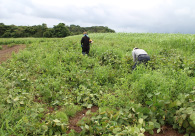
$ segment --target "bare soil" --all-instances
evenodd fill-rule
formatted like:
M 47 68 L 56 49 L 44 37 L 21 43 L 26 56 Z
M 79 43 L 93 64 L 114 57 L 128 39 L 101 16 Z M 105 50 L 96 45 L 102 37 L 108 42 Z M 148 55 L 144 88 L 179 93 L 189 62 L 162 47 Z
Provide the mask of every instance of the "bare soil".
M 182 134 L 180 134 L 170 126 L 168 125 L 166 126 L 162 126 L 161 128 L 161 132 L 159 133 L 157 133 L 157 129 L 153 130 L 154 134 L 152 135 L 147 132 L 144 133 L 145 136 L 185 136 Z
M 91 112 L 95 112 L 98 111 L 99 108 L 97 106 L 93 106 L 89 109 L 84 109 L 76 114 L 74 117 L 70 117 L 69 120 L 69 131 L 66 133 L 69 133 L 71 129 L 75 130 L 75 132 L 79 133 L 83 130 L 78 126 L 77 125 L 78 121 L 79 121 L 84 117 L 86 116 L 86 112 L 89 110 L 91 110 Z
M 25 45 L 16 45 L 12 47 L 9 48 L 7 45 L 0 45 L 2 46 L 2 50 L 0 50 L 0 64 L 4 61 L 5 61 L 11 58 L 13 52 L 16 53 L 17 53 L 21 50 L 22 50 L 27 46 Z

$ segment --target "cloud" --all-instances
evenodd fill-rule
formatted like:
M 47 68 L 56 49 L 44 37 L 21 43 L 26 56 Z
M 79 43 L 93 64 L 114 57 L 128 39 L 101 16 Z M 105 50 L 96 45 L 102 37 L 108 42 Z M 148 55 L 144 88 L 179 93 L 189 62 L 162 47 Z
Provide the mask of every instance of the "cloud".
M 171 33 L 195 33 L 195 28 L 192 26 L 195 22 L 195 1 L 191 0 L 146 0 L 122 0 L 118 1 L 104 0 L 87 0 L 83 1 L 77 0 L 66 1 L 62 0 L 8 0 L 0 0 L 0 18 L 1 22 L 6 24 L 25 25 L 37 25 L 45 23 L 50 27 L 57 24 L 62 22 L 68 25 L 73 24 L 83 26 L 106 26 L 119 32 L 148 32 Z

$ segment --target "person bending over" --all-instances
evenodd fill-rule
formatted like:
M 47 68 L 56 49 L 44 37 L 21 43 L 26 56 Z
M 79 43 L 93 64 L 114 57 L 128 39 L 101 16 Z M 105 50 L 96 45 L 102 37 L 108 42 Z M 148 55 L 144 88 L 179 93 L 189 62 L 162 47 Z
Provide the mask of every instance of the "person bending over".
M 136 66 L 142 63 L 146 64 L 150 59 L 150 57 L 145 50 L 137 48 L 138 47 L 135 47 L 132 52 L 133 60 L 135 63 L 133 67 L 133 71 L 136 67 Z

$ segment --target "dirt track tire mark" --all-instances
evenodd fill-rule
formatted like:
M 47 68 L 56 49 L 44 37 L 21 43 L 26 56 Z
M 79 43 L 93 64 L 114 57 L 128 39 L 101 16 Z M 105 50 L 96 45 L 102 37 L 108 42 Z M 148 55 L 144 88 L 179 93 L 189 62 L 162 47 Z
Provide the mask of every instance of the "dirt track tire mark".
M 7 45 L 2 45 L 3 49 L 2 47 L 2 50 L 0 50 L 0 64 L 5 61 L 11 58 L 13 52 L 16 53 L 20 52 L 19 51 L 24 49 L 25 47 L 26 49 L 26 45 L 16 45 L 12 47 L 9 48 Z

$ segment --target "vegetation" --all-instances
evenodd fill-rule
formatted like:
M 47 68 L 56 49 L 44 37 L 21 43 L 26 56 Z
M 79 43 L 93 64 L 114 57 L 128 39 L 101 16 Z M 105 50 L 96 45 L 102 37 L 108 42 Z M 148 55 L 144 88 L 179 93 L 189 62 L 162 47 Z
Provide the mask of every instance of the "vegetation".
M 89 34 L 94 42 L 91 47 L 89 56 L 83 56 L 81 52 L 80 41 L 82 35 L 72 36 L 64 38 L 52 38 L 0 39 L 0 44 L 20 43 L 24 43 L 28 45 L 26 49 L 17 54 L 13 54 L 12 59 L 0 64 L 0 135 L 82 135 L 122 135 L 143 136 L 146 131 L 152 134 L 152 130 L 156 128 L 158 132 L 162 131 L 161 126 L 169 124 L 179 131 L 187 136 L 193 136 L 195 133 L 195 52 L 195 35 L 181 34 L 121 33 Z M 69 117 L 74 116 L 76 112 L 84 108 L 90 108 L 94 105 L 98 105 L 99 111 L 93 114 L 87 111 L 88 116 L 79 121 L 78 125 L 82 127 L 82 131 L 78 134 L 73 130 L 68 134 L 68 125 Z M 131 52 L 135 46 L 146 50 L 151 58 L 148 67 L 139 65 L 136 70 L 132 71 L 133 62 Z M 53 113 L 48 109 L 54 108 Z
M 0 23 L 0 37 L 3 38 L 9 38 L 14 37 L 12 38 L 25 37 L 42 37 L 53 38 L 58 37 L 58 38 L 67 36 L 72 35 L 82 34 L 84 31 L 88 31 L 90 33 L 106 33 L 110 32 L 114 33 L 115 31 L 106 27 L 101 26 L 85 27 L 81 27 L 78 25 L 72 25 L 68 26 L 63 23 L 59 23 L 58 25 L 54 25 L 54 27 L 52 28 L 48 28 L 46 24 L 31 26 L 21 26 L 9 25 L 5 25 L 2 23 Z
M 111 29 L 107 28 L 109 27 L 99 26 L 85 27 L 81 27 L 78 25 L 71 25 L 68 27 L 71 34 L 72 35 L 79 35 L 83 33 L 85 31 L 87 31 L 89 33 L 115 33 L 115 31 Z

